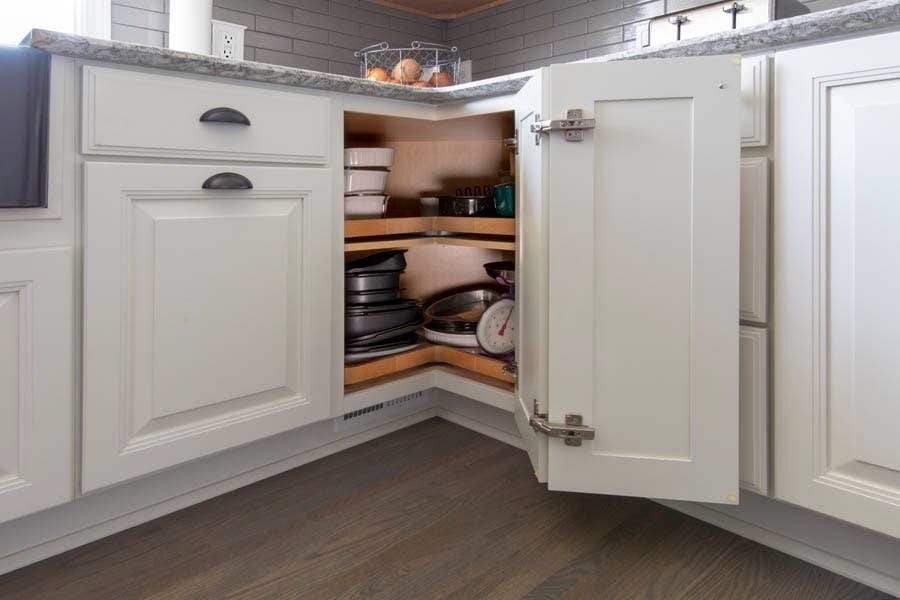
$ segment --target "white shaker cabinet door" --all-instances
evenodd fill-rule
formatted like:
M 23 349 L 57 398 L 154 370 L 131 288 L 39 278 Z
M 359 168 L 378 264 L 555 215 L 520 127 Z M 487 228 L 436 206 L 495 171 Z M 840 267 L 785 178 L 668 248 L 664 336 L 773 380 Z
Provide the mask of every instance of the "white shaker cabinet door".
M 900 201 L 900 171 L 897 164 L 900 142 L 900 34 L 892 33 L 777 53 L 775 63 L 776 95 L 774 238 L 774 413 L 775 433 L 774 490 L 776 497 L 900 538 L 900 334 L 897 308 L 900 303 Z
M 74 494 L 73 413 L 74 409 L 73 346 L 73 259 L 71 247 L 0 252 L 0 522 L 51 507 L 72 499 Z
M 540 134 L 541 160 L 535 163 L 544 181 L 524 186 L 519 199 L 524 227 L 536 228 L 532 221 L 540 218 L 547 243 L 526 239 L 518 268 L 527 277 L 517 289 L 524 303 L 546 310 L 546 350 L 525 343 L 519 362 L 547 369 L 546 384 L 534 376 L 527 380 L 532 398 L 520 397 L 523 414 L 536 399 L 537 409 L 553 427 L 578 414 L 596 436 L 576 447 L 552 436 L 548 442 L 547 478 L 549 489 L 729 503 L 738 502 L 739 312 L 740 60 L 734 56 L 554 65 L 542 71 L 540 120 L 565 120 L 569 109 L 580 109 L 596 126 L 583 132 L 583 141 L 572 141 L 564 130 Z M 535 144 L 535 135 L 521 130 L 521 145 Z M 546 270 L 545 285 L 531 273 Z M 538 194 L 542 210 L 529 206 Z
M 329 170 L 206 165 L 202 166 L 89 163 L 85 165 L 85 227 L 83 489 L 93 490 L 326 418 L 329 414 L 332 303 L 331 268 L 332 213 Z M 219 189 L 245 186 L 253 189 Z

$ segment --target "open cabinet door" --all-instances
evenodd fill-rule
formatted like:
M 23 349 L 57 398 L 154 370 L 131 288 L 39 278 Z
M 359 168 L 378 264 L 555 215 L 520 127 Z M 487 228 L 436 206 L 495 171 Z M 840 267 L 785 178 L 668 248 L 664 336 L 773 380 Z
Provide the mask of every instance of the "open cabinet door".
M 713 57 L 559 65 L 545 71 L 542 119 L 565 119 L 568 109 L 583 109 L 584 118 L 595 119 L 595 128 L 583 131 L 583 141 L 568 141 L 565 130 L 542 133 L 548 258 L 547 273 L 548 407 L 546 419 L 550 425 L 566 423 L 566 414 L 581 415 L 584 424 L 595 429 L 595 437 L 576 447 L 552 436 L 548 441 L 548 477 L 549 489 L 727 503 L 738 501 L 739 142 L 739 58 Z M 534 135 L 523 135 L 522 144 L 535 144 Z

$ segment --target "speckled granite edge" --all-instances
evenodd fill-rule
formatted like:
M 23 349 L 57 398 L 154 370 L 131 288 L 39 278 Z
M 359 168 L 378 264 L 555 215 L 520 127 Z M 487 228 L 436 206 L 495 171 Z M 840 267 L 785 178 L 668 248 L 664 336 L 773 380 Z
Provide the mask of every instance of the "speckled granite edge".
M 43 30 L 34 29 L 25 43 L 55 54 L 90 60 L 204 75 L 439 105 L 515 93 L 524 86 L 533 72 L 518 73 L 440 89 L 420 89 L 374 82 L 352 77 L 254 62 L 238 62 L 207 56 L 160 48 L 84 37 Z M 900 0 L 868 0 L 856 4 L 782 20 L 640 50 L 632 50 L 590 59 L 583 62 L 589 62 L 756 52 L 775 48 L 900 27 Z
M 900 0 L 868 0 L 854 4 L 825 11 L 806 14 L 731 31 L 712 34 L 679 42 L 673 42 L 641 50 L 630 50 L 577 62 L 604 62 L 620 60 L 727 54 L 744 54 L 812 42 L 824 42 L 830 39 L 900 27 Z
M 521 73 L 440 89 L 415 88 L 381 83 L 354 77 L 248 61 L 236 61 L 156 47 L 85 37 L 45 30 L 35 29 L 23 43 L 52 53 L 81 59 L 243 80 L 410 101 L 437 104 L 508 94 L 518 91 L 530 77 L 530 73 Z

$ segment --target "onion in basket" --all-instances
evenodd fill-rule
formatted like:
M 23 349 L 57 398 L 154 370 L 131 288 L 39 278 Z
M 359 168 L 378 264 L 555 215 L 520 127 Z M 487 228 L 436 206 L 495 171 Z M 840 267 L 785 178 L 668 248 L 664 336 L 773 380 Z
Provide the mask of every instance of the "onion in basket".
M 397 79 L 403 82 L 411 82 L 416 81 L 421 77 L 423 70 L 421 65 L 415 60 L 411 58 L 405 58 L 395 64 L 392 70 L 392 78 Z
M 365 79 L 381 82 L 386 82 L 390 79 L 389 75 L 385 69 L 377 67 L 369 68 Z

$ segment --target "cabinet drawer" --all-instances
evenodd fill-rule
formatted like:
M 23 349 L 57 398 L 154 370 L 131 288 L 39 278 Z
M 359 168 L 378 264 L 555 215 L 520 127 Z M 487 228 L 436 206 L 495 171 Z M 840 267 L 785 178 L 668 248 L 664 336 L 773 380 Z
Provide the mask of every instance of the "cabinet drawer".
M 196 80 L 186 78 L 87 66 L 83 69 L 82 136 L 82 153 L 89 154 L 172 157 L 314 164 L 326 164 L 329 155 L 330 100 L 326 97 L 297 92 Z M 246 122 L 201 121 L 201 117 L 211 109 L 227 108 L 232 118 L 246 117 Z
M 329 169 L 232 165 L 168 165 L 97 163 L 85 163 L 83 414 L 82 487 L 87 492 L 324 419 L 330 415 L 332 275 L 330 257 L 332 233 L 331 173 Z M 200 189 L 222 172 L 237 172 L 252 183 L 252 189 Z

